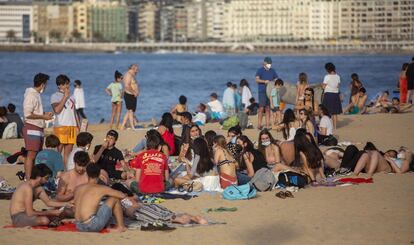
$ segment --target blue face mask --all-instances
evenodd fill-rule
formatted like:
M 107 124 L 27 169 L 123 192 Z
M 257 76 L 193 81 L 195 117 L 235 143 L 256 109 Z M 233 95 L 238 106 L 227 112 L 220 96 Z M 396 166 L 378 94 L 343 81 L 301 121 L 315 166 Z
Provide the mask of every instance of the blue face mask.
M 231 141 L 232 144 L 236 144 L 237 138 L 236 136 L 232 138 Z

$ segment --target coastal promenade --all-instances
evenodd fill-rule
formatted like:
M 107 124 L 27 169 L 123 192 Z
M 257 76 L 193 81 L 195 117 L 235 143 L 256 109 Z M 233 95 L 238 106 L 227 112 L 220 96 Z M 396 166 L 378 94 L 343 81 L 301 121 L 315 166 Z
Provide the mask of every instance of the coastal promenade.
M 51 43 L 47 44 L 41 43 L 0 43 L 0 51 L 22 51 L 67 52 L 124 52 L 128 51 L 139 52 L 177 52 L 232 53 L 299 53 L 304 54 L 308 53 L 312 54 L 317 53 L 391 53 L 410 53 L 414 51 L 414 41 L 362 41 L 358 40 L 344 41 L 333 41 L 313 41 L 293 42 L 287 41 L 283 42 L 261 43 L 244 43 L 240 42 L 236 43 L 222 42 L 193 42 L 171 43 L 148 43 L 144 42 L 128 43 L 89 43 L 85 42 L 79 43 Z

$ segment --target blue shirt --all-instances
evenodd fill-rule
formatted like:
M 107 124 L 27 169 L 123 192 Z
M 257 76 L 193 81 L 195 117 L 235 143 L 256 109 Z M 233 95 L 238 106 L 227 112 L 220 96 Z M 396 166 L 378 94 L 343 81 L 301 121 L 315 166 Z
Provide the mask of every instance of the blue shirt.
M 274 107 L 278 107 L 280 106 L 280 102 L 279 91 L 277 88 L 273 88 L 271 91 L 271 96 L 272 102 Z
M 256 73 L 256 77 L 258 77 L 262 80 L 266 80 L 273 81 L 278 78 L 278 76 L 276 72 L 273 68 L 268 69 L 270 70 L 266 70 L 264 69 L 266 68 L 262 67 L 258 69 Z M 259 83 L 258 86 L 258 92 L 261 93 L 265 93 L 266 91 L 266 84 L 262 83 Z
M 54 150 L 49 149 L 45 149 L 45 150 L 40 151 L 37 155 L 35 159 L 35 165 L 40 164 L 45 164 L 49 167 L 52 172 L 53 176 L 50 177 L 55 177 L 58 171 L 64 171 L 64 166 L 62 157 L 60 153 Z

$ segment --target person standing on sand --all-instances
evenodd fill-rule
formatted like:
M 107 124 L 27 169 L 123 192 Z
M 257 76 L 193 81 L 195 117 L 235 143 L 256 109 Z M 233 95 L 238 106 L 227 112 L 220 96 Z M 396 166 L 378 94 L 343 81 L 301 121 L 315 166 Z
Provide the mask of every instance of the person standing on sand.
M 84 114 L 84 110 L 86 107 L 85 102 L 84 91 L 80 84 L 82 84 L 80 80 L 75 80 L 74 83 L 75 88 L 74 91 L 73 95 L 75 100 L 75 104 L 76 112 L 78 113 L 78 117 L 82 118 L 83 119 L 87 119 L 86 115 Z
M 265 110 L 266 127 L 270 129 L 270 102 L 267 96 L 266 91 L 266 87 L 269 82 L 274 82 L 278 77 L 276 72 L 272 67 L 271 69 L 272 63 L 272 59 L 269 57 L 265 57 L 263 64 L 263 67 L 259 68 L 256 73 L 256 82 L 258 85 L 259 111 L 258 109 L 258 129 L 261 130 L 262 128 L 262 123 L 263 111 Z
M 412 57 L 412 62 L 408 65 L 406 73 L 407 83 L 407 88 L 408 92 L 407 97 L 407 103 L 408 103 L 413 104 L 414 102 L 414 57 Z M 411 103 L 410 102 L 410 96 L 411 98 Z
M 129 68 L 129 70 L 125 73 L 124 78 L 124 98 L 127 111 L 124 117 L 123 122 L 121 126 L 121 130 L 124 130 L 128 120 L 129 122 L 130 126 L 133 130 L 135 128 L 134 119 L 134 115 L 136 110 L 137 104 L 137 97 L 139 96 L 140 90 L 139 92 L 139 87 L 136 78 L 136 76 L 139 70 L 139 66 L 136 64 L 132 64 Z
M 112 107 L 112 111 L 110 125 L 110 129 L 113 129 L 113 126 L 114 120 L 116 125 L 115 128 L 118 129 L 119 125 L 122 108 L 122 95 L 123 91 L 122 84 L 121 82 L 123 78 L 122 74 L 118 71 L 116 69 L 114 76 L 114 82 L 108 85 L 105 91 L 109 96 L 111 96 Z
M 69 78 L 65 75 L 60 74 L 56 79 L 56 83 L 58 91 L 51 95 L 51 105 L 56 115 L 54 123 L 54 133 L 59 139 L 61 144 L 58 148 L 59 153 L 63 151 L 63 160 L 65 165 L 65 169 L 67 168 L 66 163 L 75 143 L 79 125 L 80 125 L 79 120 L 75 108 L 75 101 L 74 97 L 70 95 L 70 82 Z
M 399 78 L 400 99 L 400 101 L 402 104 L 406 104 L 407 102 L 407 79 L 406 75 L 407 69 L 409 64 L 408 63 L 404 63 L 401 70 Z
M 324 91 L 324 95 L 322 103 L 328 110 L 331 115 L 332 115 L 333 127 L 336 131 L 337 123 L 337 115 L 343 113 L 342 108 L 340 96 L 339 92 L 340 80 L 340 76 L 336 73 L 336 69 L 334 64 L 329 62 L 325 64 L 325 68 L 327 73 L 324 78 L 322 85 Z
M 45 120 L 51 120 L 53 117 L 53 112 L 48 112 L 44 113 L 42 103 L 41 95 L 44 91 L 48 80 L 49 80 L 49 76 L 42 73 L 37 73 L 34 78 L 34 86 L 26 89 L 24 96 L 23 108 L 24 116 L 23 136 L 27 152 L 27 156 L 25 162 L 24 161 L 25 178 L 29 179 L 31 175 L 34 160 L 38 152 L 42 149 L 44 137 Z

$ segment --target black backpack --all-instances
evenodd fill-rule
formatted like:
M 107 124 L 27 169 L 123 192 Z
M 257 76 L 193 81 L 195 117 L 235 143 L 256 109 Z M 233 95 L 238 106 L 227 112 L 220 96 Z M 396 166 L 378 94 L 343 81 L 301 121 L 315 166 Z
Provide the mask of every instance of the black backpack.
M 308 177 L 298 173 L 291 171 L 287 171 L 285 172 L 281 172 L 279 173 L 277 185 L 284 187 L 294 186 L 295 187 L 303 188 L 310 183 Z

